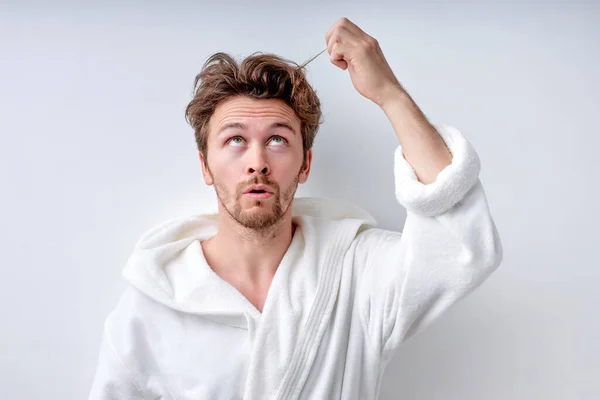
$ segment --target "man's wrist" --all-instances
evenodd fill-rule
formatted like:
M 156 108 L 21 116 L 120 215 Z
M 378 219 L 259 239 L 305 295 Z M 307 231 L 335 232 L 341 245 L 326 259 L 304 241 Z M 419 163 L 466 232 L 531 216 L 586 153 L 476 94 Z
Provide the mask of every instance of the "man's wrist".
M 400 84 L 391 84 L 383 90 L 381 94 L 377 103 L 383 111 L 387 113 L 389 109 L 399 105 L 406 104 L 406 102 L 411 102 L 412 100 L 408 94 Z

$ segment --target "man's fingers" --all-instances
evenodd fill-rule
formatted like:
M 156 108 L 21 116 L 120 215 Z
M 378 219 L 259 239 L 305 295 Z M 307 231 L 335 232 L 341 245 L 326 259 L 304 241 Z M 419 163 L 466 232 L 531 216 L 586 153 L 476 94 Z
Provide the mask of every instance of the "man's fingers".
M 335 65 L 344 70 L 348 69 L 348 64 L 344 57 L 345 53 L 350 46 L 337 42 L 332 45 L 332 49 L 330 55 L 330 59 L 331 63 Z
M 340 24 L 340 21 L 342 20 L 338 20 L 337 22 L 330 27 L 325 36 L 326 43 L 329 43 L 331 35 L 332 35 L 335 30 Z
M 331 63 L 344 70 L 348 69 L 348 62 L 347 57 L 352 48 L 365 45 L 370 37 L 356 25 L 346 18 L 341 18 L 327 31 L 325 38 L 327 46 L 327 50 L 330 55 L 330 59 Z
M 349 31 L 354 35 L 358 37 L 362 36 L 367 34 L 363 31 L 355 24 L 345 17 L 340 19 L 340 25 Z
M 327 32 L 325 36 L 326 42 L 328 42 L 331 35 L 334 30 L 338 27 L 342 27 L 346 29 L 355 35 L 359 36 L 364 33 L 359 27 L 346 18 L 344 17 L 339 20 L 334 24 L 330 28 Z
M 347 45 L 356 45 L 360 43 L 360 38 L 356 37 L 352 32 L 348 30 L 344 27 L 338 27 L 338 29 L 332 31 L 329 37 L 327 44 L 328 51 L 331 55 L 332 48 L 335 43 L 341 43 Z
M 330 42 L 333 40 L 334 41 L 346 42 L 346 41 L 354 43 L 360 41 L 360 35 L 359 37 L 360 30 L 357 26 L 353 24 L 343 17 L 341 20 L 340 20 L 329 29 L 325 36 L 325 38 L 329 51 L 330 49 Z M 354 26 L 357 29 L 353 29 Z

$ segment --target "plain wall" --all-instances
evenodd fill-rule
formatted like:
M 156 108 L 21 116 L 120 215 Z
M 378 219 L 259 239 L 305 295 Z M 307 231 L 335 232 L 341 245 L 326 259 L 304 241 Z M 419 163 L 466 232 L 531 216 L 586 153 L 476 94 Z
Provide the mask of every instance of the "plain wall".
M 480 287 L 403 347 L 386 372 L 380 399 L 513 399 L 600 399 L 600 263 L 598 255 L 600 212 L 600 143 L 597 119 L 600 103 L 600 7 L 594 2 L 511 3 L 491 2 L 248 3 L 154 2 L 59 2 L 10 2 L 0 6 L 0 166 L 1 316 L 0 399 L 86 399 L 95 369 L 103 323 L 126 285 L 120 273 L 133 246 L 143 231 L 167 218 L 217 209 L 213 189 L 204 185 L 192 131 L 184 119 L 184 109 L 190 99 L 193 80 L 209 54 L 224 50 L 239 58 L 257 51 L 273 52 L 300 63 L 325 48 L 324 34 L 341 17 L 347 17 L 377 39 L 396 75 L 432 122 L 454 125 L 471 141 L 482 161 L 481 179 L 504 246 L 504 264 Z M 339 69 L 323 54 L 309 66 L 309 78 L 322 101 L 325 120 L 315 142 L 312 174 L 297 196 L 326 196 L 351 201 L 370 211 L 385 229 L 402 230 L 406 212 L 394 199 L 392 165 L 397 139 L 382 110 L 354 90 L 347 72 Z

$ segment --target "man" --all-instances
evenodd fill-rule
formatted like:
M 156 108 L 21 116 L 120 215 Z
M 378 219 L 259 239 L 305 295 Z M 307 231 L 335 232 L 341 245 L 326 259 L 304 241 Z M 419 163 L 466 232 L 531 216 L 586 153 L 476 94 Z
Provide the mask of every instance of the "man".
M 154 227 L 140 238 L 123 272 L 131 285 L 107 320 L 100 358 L 90 399 L 376 399 L 385 367 L 398 347 L 483 282 L 501 262 L 502 246 L 479 178 L 480 162 L 475 150 L 458 130 L 449 126 L 432 126 L 396 79 L 375 40 L 345 18 L 340 20 L 326 34 L 327 49 L 333 64 L 348 72 L 357 91 L 380 106 L 390 121 L 401 143 L 395 151 L 395 186 L 397 199 L 408 211 L 403 233 L 377 229 L 369 214 L 353 206 L 323 199 L 293 199 L 298 184 L 307 181 L 312 160 L 312 143 L 321 118 L 320 103 L 301 70 L 273 55 L 251 55 L 239 65 L 230 57 L 220 52 L 210 58 L 197 78 L 195 96 L 185 112 L 194 129 L 205 183 L 214 186 L 219 202 L 218 214 L 176 218 Z

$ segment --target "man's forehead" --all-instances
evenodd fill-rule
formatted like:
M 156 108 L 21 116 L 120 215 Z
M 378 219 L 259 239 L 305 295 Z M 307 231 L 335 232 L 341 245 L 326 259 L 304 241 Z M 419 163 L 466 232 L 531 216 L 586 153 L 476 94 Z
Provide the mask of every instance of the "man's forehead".
M 218 132 L 228 128 L 246 129 L 251 125 L 257 125 L 262 127 L 275 128 L 280 127 L 291 128 L 294 133 L 299 129 L 300 121 L 291 108 L 283 101 L 276 99 L 260 99 L 258 100 L 240 97 L 227 100 L 219 105 L 211 118 L 214 129 Z

